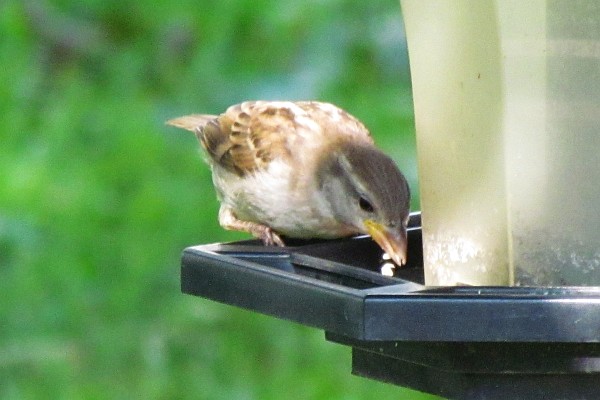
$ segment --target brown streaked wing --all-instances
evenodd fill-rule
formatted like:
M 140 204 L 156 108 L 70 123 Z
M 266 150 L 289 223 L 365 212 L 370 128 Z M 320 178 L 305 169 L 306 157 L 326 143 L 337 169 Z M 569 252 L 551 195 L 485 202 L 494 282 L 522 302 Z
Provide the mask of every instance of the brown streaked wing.
M 218 153 L 209 152 L 215 155 L 221 165 L 240 175 L 266 167 L 270 161 L 276 158 L 284 158 L 289 157 L 289 151 L 285 144 L 285 136 L 293 133 L 295 126 L 293 113 L 288 109 L 275 106 L 268 102 L 246 102 L 229 107 L 218 119 L 217 129 L 211 129 L 211 124 L 207 125 L 205 130 L 206 144 L 209 148 L 209 137 L 214 137 L 219 133 L 227 139 Z M 220 140 L 211 140 L 216 143 L 220 143 Z
M 315 143 L 323 143 L 339 139 L 356 141 L 374 144 L 369 132 L 360 121 L 345 111 L 331 104 L 311 101 L 290 102 L 248 101 L 230 107 L 218 117 L 206 115 L 192 115 L 170 120 L 169 124 L 193 131 L 214 163 L 241 176 L 265 167 L 274 159 L 279 158 L 288 159 L 292 157 L 291 151 L 302 151 L 301 147 L 308 143 L 313 143 L 312 149 L 316 149 Z

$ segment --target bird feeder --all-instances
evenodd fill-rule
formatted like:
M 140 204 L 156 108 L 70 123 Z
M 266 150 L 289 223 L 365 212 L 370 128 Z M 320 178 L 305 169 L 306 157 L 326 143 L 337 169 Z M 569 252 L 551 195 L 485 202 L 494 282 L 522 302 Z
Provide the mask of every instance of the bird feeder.
M 328 241 L 289 241 L 285 248 L 266 247 L 256 240 L 195 246 L 184 249 L 181 271 L 181 291 L 325 330 L 327 339 L 352 348 L 352 370 L 355 374 L 456 399 L 600 399 L 600 130 L 600 19 L 600 3 L 589 1 L 485 1 L 401 0 L 407 35 L 415 108 L 422 213 L 411 214 L 408 235 L 408 264 L 391 276 L 381 275 L 382 251 L 368 236 Z
M 327 241 L 291 242 L 288 247 L 266 247 L 256 240 L 224 244 L 219 243 L 186 248 L 182 258 L 181 283 L 183 292 L 325 330 L 327 340 L 352 347 L 352 373 L 362 376 L 456 399 L 596 399 L 600 391 L 600 290 L 596 288 L 555 287 L 460 286 L 432 287 L 424 285 L 420 215 L 412 214 L 409 227 L 408 264 L 398 270 L 393 278 L 380 274 L 381 248 L 368 237 Z
M 600 94 L 600 3 L 593 1 L 484 1 L 402 0 L 413 87 L 423 222 L 425 277 L 429 285 L 489 285 L 600 286 Z

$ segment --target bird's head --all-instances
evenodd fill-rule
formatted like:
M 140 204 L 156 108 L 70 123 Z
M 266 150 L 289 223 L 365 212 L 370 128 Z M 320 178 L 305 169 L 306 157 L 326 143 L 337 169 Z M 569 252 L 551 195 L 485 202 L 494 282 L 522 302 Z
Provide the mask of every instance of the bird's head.
M 335 147 L 325 158 L 319 174 L 319 186 L 334 216 L 339 222 L 350 226 L 358 232 L 369 234 L 397 265 L 405 265 L 407 256 L 407 235 L 406 230 L 409 217 L 410 190 L 406 180 L 392 159 L 376 148 L 370 145 L 346 143 Z

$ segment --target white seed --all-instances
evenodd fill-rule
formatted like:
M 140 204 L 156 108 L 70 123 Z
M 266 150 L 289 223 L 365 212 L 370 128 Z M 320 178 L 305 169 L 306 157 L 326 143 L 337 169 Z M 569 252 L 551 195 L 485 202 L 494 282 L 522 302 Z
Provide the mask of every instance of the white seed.
M 390 262 L 385 262 L 380 268 L 381 274 L 385 276 L 394 276 L 395 268 L 395 264 L 394 264 Z

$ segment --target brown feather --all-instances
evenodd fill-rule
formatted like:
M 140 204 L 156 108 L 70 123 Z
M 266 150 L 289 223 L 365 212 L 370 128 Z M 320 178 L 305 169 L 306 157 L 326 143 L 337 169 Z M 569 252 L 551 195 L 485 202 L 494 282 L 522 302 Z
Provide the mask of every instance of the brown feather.
M 172 119 L 166 122 L 167 125 L 169 125 L 187 130 L 195 133 L 196 132 L 203 129 L 209 122 L 219 117 L 212 115 L 193 114 Z
M 358 120 L 346 112 L 330 104 L 310 101 L 286 102 L 248 101 L 230 107 L 222 114 L 218 116 L 196 114 L 169 120 L 167 124 L 194 132 L 213 162 L 224 168 L 241 176 L 259 169 L 266 168 L 271 161 L 277 158 L 288 159 L 293 158 L 295 149 L 302 148 L 308 142 L 324 144 L 341 140 L 348 140 L 372 144 L 373 141 L 366 127 Z M 309 146 L 308 151 L 315 146 Z

